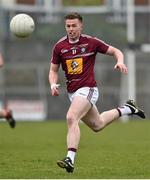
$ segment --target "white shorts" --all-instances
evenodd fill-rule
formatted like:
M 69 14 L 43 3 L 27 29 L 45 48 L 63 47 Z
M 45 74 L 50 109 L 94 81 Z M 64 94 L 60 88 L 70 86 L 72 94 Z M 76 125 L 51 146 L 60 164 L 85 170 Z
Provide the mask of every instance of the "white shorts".
M 95 105 L 97 101 L 99 96 L 99 92 L 97 87 L 84 87 L 80 88 L 76 91 L 73 93 L 68 93 L 70 101 L 72 102 L 72 101 L 75 96 L 79 96 L 87 98 L 90 102 L 91 103 L 94 105 L 94 103 Z

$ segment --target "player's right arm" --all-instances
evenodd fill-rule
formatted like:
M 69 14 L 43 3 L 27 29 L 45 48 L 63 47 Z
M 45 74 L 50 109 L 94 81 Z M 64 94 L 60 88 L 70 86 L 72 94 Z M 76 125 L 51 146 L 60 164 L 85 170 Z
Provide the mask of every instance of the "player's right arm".
M 57 84 L 58 80 L 58 74 L 59 64 L 55 64 L 51 63 L 50 66 L 49 77 L 49 81 L 51 88 L 51 92 L 52 96 L 58 96 L 59 94 L 59 84 Z
M 2 67 L 4 63 L 3 58 L 0 52 L 0 67 Z

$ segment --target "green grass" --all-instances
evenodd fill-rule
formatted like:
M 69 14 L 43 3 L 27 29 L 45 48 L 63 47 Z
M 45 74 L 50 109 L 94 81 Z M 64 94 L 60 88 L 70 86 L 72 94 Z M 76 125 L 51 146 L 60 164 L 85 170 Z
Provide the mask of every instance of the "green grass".
M 67 174 L 64 170 L 57 167 L 56 162 L 59 159 L 63 158 L 66 154 L 66 130 L 67 130 L 65 121 L 37 122 L 38 123 L 28 122 L 18 122 L 16 129 L 10 129 L 7 123 L 0 123 L 0 178 L 19 179 L 27 178 L 38 179 L 46 179 L 44 178 L 53 179 L 68 179 L 87 178 L 91 179 L 98 178 L 104 178 L 102 179 L 110 178 L 114 179 L 119 178 L 128 178 L 132 179 L 137 178 L 150 178 L 150 121 L 137 121 L 133 120 L 128 123 L 115 122 L 99 133 L 95 133 L 93 132 L 83 124 L 81 124 L 81 140 L 80 145 L 76 159 L 75 170 L 73 174 Z
M 68 0 L 64 0 L 63 3 L 65 6 L 74 6 L 72 5 L 77 6 L 99 6 L 103 4 L 103 1 L 101 0 L 91 0 L 93 1 L 89 0 L 83 0 L 85 1 L 81 0 L 71 0 L 73 1 Z

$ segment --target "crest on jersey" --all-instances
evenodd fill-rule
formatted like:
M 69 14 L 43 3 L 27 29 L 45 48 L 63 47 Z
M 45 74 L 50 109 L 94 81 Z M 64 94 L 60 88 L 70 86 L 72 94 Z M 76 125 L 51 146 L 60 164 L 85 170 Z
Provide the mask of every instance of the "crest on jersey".
M 81 53 L 84 53 L 86 50 L 86 48 L 84 47 L 81 48 Z

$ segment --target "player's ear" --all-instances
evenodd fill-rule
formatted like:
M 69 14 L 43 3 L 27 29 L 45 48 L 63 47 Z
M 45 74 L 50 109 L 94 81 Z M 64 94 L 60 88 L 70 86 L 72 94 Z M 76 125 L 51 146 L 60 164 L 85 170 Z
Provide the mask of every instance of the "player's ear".
M 80 23 L 80 28 L 82 32 L 83 27 L 83 23 Z

